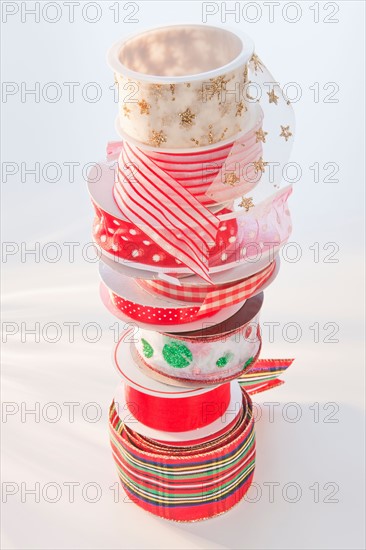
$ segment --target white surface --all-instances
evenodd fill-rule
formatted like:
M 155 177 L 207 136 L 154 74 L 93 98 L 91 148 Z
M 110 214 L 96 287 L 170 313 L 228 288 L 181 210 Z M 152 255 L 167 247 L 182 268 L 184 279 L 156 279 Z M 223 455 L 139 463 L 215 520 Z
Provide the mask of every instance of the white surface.
M 201 2 L 140 2 L 139 23 L 113 23 L 112 3 L 104 2 L 102 19 L 94 25 L 81 20 L 81 6 L 75 9 L 75 22 L 67 25 L 65 11 L 58 24 L 21 22 L 19 14 L 2 27 L 2 80 L 27 83 L 30 88 L 34 82 L 100 82 L 104 93 L 97 104 L 81 100 L 81 86 L 75 89 L 75 103 L 66 102 L 65 95 L 56 103 L 21 101 L 17 95 L 2 104 L 3 125 L 2 162 L 60 163 L 64 173 L 59 183 L 35 182 L 31 176 L 23 184 L 19 174 L 3 184 L 3 241 L 34 243 L 59 242 L 63 253 L 60 262 L 35 261 L 30 255 L 23 264 L 18 253 L 3 266 L 3 322 L 26 323 L 29 328 L 55 321 L 63 329 L 60 340 L 53 344 L 30 337 L 22 344 L 19 333 L 9 337 L 3 353 L 2 400 L 30 410 L 38 402 L 43 414 L 37 423 L 31 414 L 23 422 L 19 411 L 2 422 L 2 481 L 18 484 L 19 492 L 2 504 L 3 549 L 241 549 L 364 549 L 363 444 L 364 387 L 362 282 L 363 144 L 363 2 L 339 2 L 338 24 L 313 23 L 314 12 L 302 1 L 302 16 L 297 24 L 285 22 L 278 7 L 274 23 L 268 23 L 268 8 L 262 7 L 262 18 L 256 23 L 237 24 L 254 39 L 259 54 L 280 82 L 299 81 L 304 94 L 296 104 L 297 136 L 291 160 L 302 165 L 302 177 L 289 201 L 294 224 L 293 240 L 301 245 L 302 257 L 297 263 L 282 261 L 280 276 L 266 294 L 261 322 L 279 322 L 272 344 L 264 331 L 263 357 L 297 357 L 280 388 L 256 397 L 263 415 L 257 422 L 257 458 L 254 487 L 249 494 L 252 502 L 244 501 L 227 514 L 203 523 L 172 524 L 146 513 L 125 498 L 121 490 L 118 504 L 110 487 L 118 486 L 108 440 L 107 417 L 117 378 L 109 358 L 116 339 L 111 328 L 115 322 L 99 301 L 97 264 L 82 261 L 82 244 L 90 242 L 92 211 L 80 167 L 75 168 L 75 182 L 70 184 L 64 162 L 76 161 L 82 165 L 102 158 L 106 142 L 113 138 L 116 109 L 111 89 L 112 75 L 105 61 L 105 53 L 112 42 L 142 27 L 187 21 L 201 22 Z M 61 499 L 54 504 L 30 495 L 22 503 L 19 486 L 23 481 L 29 488 L 55 481 L 62 489 Z M 319 161 L 323 180 L 325 162 L 339 163 L 339 183 L 315 182 L 310 168 Z M 313 103 L 313 82 L 319 82 L 321 99 L 332 90 L 322 90 L 327 81 L 339 83 L 338 103 Z M 80 329 L 93 320 L 104 329 L 99 342 L 85 342 Z M 81 408 L 92 401 L 98 403 L 104 415 L 94 424 L 83 419 Z M 299 323 L 303 335 L 297 343 L 286 342 L 281 333 L 286 323 Z M 93 504 L 82 498 L 82 488 L 89 482 L 97 483 L 102 491 L 100 500 Z M 335 241 L 339 246 L 338 263 L 324 263 L 324 244 Z M 297 483 L 302 493 L 297 503 L 287 502 L 282 493 L 289 482 Z M 328 321 L 339 324 L 338 343 L 324 343 L 324 336 L 332 331 L 322 328 Z M 47 421 L 46 403 L 57 402 L 63 415 L 57 423 Z M 296 424 L 283 420 L 297 412 L 286 405 L 296 401 L 302 416 Z M 66 322 L 78 322 L 74 343 L 68 343 Z M 68 262 L 66 241 L 83 243 L 75 248 L 75 262 Z M 338 484 L 337 503 L 323 502 L 333 489 L 325 483 Z M 77 482 L 73 504 L 67 499 L 67 482 Z M 66 402 L 77 402 L 74 422 L 69 422 Z M 316 263 L 310 246 L 320 242 L 320 261 Z M 314 322 L 320 323 L 320 343 L 314 343 Z M 332 411 L 332 401 L 338 408 L 331 423 L 323 421 Z M 269 416 L 269 402 L 277 402 L 272 423 Z M 315 482 L 320 486 L 320 502 L 314 502 Z M 208 19 L 208 24 L 220 24 L 220 13 Z M 268 485 L 277 482 L 272 503 Z M 320 21 L 331 12 L 320 7 Z M 320 422 L 313 422 L 319 405 Z M 227 16 L 228 25 L 235 26 L 232 16 Z M 120 10 L 124 18 L 132 9 Z M 49 408 L 49 418 L 57 411 Z

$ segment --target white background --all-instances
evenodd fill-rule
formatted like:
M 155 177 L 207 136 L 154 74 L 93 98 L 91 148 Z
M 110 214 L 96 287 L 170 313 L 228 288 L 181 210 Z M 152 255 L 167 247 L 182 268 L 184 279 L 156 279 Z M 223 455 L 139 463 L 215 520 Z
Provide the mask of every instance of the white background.
M 78 162 L 81 166 L 103 158 L 107 140 L 116 139 L 114 120 L 117 110 L 111 89 L 113 77 L 104 60 L 107 49 L 116 39 L 149 26 L 202 21 L 201 2 L 138 2 L 137 23 L 121 22 L 132 9 L 124 10 L 121 2 L 120 22 L 115 24 L 110 2 L 100 2 L 102 16 L 96 24 L 83 20 L 80 3 L 70 24 L 65 3 L 59 1 L 61 20 L 53 24 L 28 15 L 22 23 L 21 9 L 34 7 L 34 2 L 2 2 L 20 9 L 2 25 L 2 81 L 30 88 L 56 81 L 64 92 L 56 104 L 29 96 L 22 102 L 20 93 L 3 97 L 2 162 L 16 162 L 20 172 L 2 181 L 2 241 L 33 247 L 37 241 L 46 258 L 28 255 L 23 262 L 20 253 L 3 257 L 3 321 L 20 330 L 8 338 L 3 350 L 3 407 L 15 414 L 2 417 L 2 478 L 3 484 L 2 545 L 3 549 L 234 548 L 277 549 L 364 549 L 363 526 L 364 392 L 362 278 L 363 263 L 364 115 L 363 2 L 337 2 L 339 23 L 323 23 L 332 10 L 323 3 L 300 2 L 302 14 L 298 22 L 289 23 L 282 14 L 283 2 L 276 8 L 274 22 L 269 22 L 268 8 L 260 1 L 237 21 L 230 15 L 225 23 L 219 9 L 206 23 L 240 28 L 251 35 L 261 58 L 280 83 L 296 82 L 302 87 L 302 97 L 295 105 L 298 135 L 291 159 L 301 165 L 302 175 L 290 200 L 294 229 L 292 238 L 302 249 L 298 262 L 283 261 L 279 277 L 266 294 L 261 322 L 279 322 L 272 344 L 265 329 L 263 357 L 296 357 L 295 363 L 285 376 L 286 385 L 256 398 L 263 416 L 257 421 L 257 462 L 255 474 L 256 490 L 227 514 L 206 522 L 190 524 L 169 523 L 151 515 L 125 500 L 122 490 L 118 504 L 110 487 L 119 485 L 108 443 L 107 410 L 118 380 L 110 361 L 115 336 L 110 327 L 116 322 L 99 302 L 97 264 L 83 260 L 81 249 L 89 241 L 93 214 L 80 166 L 75 169 L 75 181 L 71 183 L 65 162 Z M 59 182 L 35 181 L 32 175 L 21 181 L 21 161 L 27 168 L 56 161 L 63 169 Z M 62 330 L 58 343 L 47 342 L 56 332 L 41 335 L 38 344 L 30 334 L 22 344 L 20 322 L 27 328 L 57 322 Z M 339 165 L 338 182 L 322 181 L 329 171 L 321 170 L 319 183 L 314 182 L 314 172 L 308 167 L 333 161 Z M 87 103 L 80 91 L 87 82 L 98 82 L 103 92 L 99 102 Z M 102 337 L 95 343 L 86 342 L 80 329 L 92 321 L 103 327 Z M 89 481 L 99 485 L 102 497 L 93 504 L 82 497 L 82 489 Z M 303 333 L 295 344 L 281 336 L 286 323 L 298 323 Z M 55 264 L 47 259 L 46 242 L 58 242 L 63 257 Z M 42 489 L 50 482 L 60 484 L 59 502 L 50 503 L 54 490 L 42 496 Z M 332 88 L 322 89 L 329 81 L 339 85 L 336 104 L 323 101 Z M 337 243 L 336 263 L 326 262 L 325 243 Z M 337 343 L 323 342 L 332 329 L 323 329 L 325 323 L 338 324 Z M 80 410 L 91 401 L 97 403 L 103 417 L 97 422 L 89 422 L 96 409 Z M 64 82 L 81 82 L 71 104 Z M 77 242 L 75 261 L 69 262 L 66 242 Z M 75 341 L 70 343 L 65 322 L 76 322 Z M 78 402 L 74 422 L 70 422 L 66 402 Z M 44 406 L 56 401 L 62 416 L 58 422 L 49 421 L 57 410 Z M 40 502 L 24 491 L 33 487 L 40 482 Z M 42 414 L 21 416 L 21 410 L 34 408 L 38 402 Z M 69 501 L 67 482 L 76 482 L 74 503 Z M 320 102 L 314 102 L 313 84 L 319 82 Z M 320 323 L 319 343 L 314 341 L 313 323 Z M 4 483 L 13 483 L 14 495 L 6 496 Z M 298 502 L 288 502 L 297 494 L 287 483 L 297 483 Z M 314 3 L 319 5 L 319 23 L 314 23 Z M 277 402 L 273 419 L 269 415 L 269 402 Z M 339 488 L 333 502 L 327 502 L 334 486 Z M 287 19 L 294 17 L 294 8 L 285 8 Z M 254 18 L 259 9 L 263 13 L 256 23 L 245 21 Z M 311 248 L 319 242 L 319 262 Z M 267 484 L 276 483 L 272 499 Z M 300 410 L 298 423 L 288 421 Z M 315 502 L 314 489 L 319 486 L 319 502 Z M 96 16 L 91 7 L 88 18 Z M 50 7 L 48 19 L 55 16 Z M 88 500 L 96 494 L 90 489 Z

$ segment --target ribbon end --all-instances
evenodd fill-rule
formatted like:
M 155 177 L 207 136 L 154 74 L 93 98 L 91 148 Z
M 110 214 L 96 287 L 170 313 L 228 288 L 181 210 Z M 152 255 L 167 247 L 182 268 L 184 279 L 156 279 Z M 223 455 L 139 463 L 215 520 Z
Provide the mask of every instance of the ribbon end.
M 243 373 L 239 379 L 239 384 L 251 395 L 268 390 L 283 384 L 285 382 L 278 379 L 287 369 L 293 363 L 294 359 L 257 359 L 248 370 Z

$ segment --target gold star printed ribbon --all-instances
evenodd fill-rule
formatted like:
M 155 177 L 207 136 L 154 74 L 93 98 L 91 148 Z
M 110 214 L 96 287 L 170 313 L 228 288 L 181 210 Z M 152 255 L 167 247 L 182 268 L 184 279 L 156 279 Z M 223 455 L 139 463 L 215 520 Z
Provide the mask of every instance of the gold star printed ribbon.
M 232 162 L 231 159 L 236 159 L 240 154 L 245 157 L 246 151 L 245 147 L 240 151 L 241 145 L 238 140 L 234 140 L 225 167 L 232 174 L 231 178 L 234 182 L 229 192 L 224 180 L 218 175 L 207 190 L 206 195 L 217 202 L 224 196 L 231 199 L 235 199 L 239 196 L 237 192 L 245 181 L 251 197 L 241 197 L 241 202 L 237 203 L 236 208 L 242 207 L 247 211 L 253 204 L 257 204 L 278 189 L 285 174 L 293 143 L 295 130 L 295 117 L 291 103 L 284 94 L 279 83 L 274 78 L 257 54 L 253 54 L 248 63 L 248 79 L 243 88 L 242 92 L 248 113 L 254 117 L 255 141 L 262 145 L 262 154 L 250 165 L 255 169 L 249 174 L 248 167 L 245 163 Z
M 123 138 L 135 141 L 137 145 L 145 145 L 160 149 L 189 149 L 216 144 L 233 137 L 247 129 L 249 118 L 244 90 L 247 79 L 247 64 L 253 53 L 253 44 L 249 37 L 243 36 L 224 29 L 202 25 L 175 25 L 146 31 L 121 40 L 112 46 L 108 54 L 108 62 L 114 73 L 119 103 L 118 128 Z
M 114 72 L 119 101 L 118 128 L 121 136 L 139 145 L 161 150 L 196 149 L 233 140 L 240 134 L 249 130 L 253 124 L 251 112 L 253 106 L 260 106 L 264 116 L 263 127 L 256 128 L 257 140 L 264 144 L 264 161 L 270 165 L 277 181 L 290 152 L 295 129 L 293 109 L 278 83 L 255 51 L 252 39 L 235 29 L 229 30 L 201 25 L 177 25 L 150 30 L 119 41 L 109 51 L 108 62 Z M 212 192 L 218 191 L 214 186 Z M 164 63 L 169 58 L 169 64 Z
M 242 225 L 246 225 L 248 214 L 278 192 L 292 146 L 294 130 L 294 113 L 290 102 L 256 53 L 251 39 L 239 32 L 199 25 L 180 25 L 152 30 L 118 42 L 111 49 L 108 57 L 119 87 L 119 113 L 117 129 L 124 139 L 114 191 L 114 198 L 121 211 L 136 227 L 143 229 L 147 227 L 153 241 L 193 272 L 210 282 L 208 260 L 210 243 L 215 242 L 219 221 L 215 211 L 210 210 L 211 205 L 228 206 L 231 212 L 227 216 L 240 216 Z M 215 148 L 220 152 L 221 148 L 225 148 L 224 160 L 218 165 L 214 176 L 207 186 L 207 174 L 203 168 L 203 158 Z M 197 176 L 178 162 L 187 162 L 187 152 L 191 157 L 189 164 L 196 162 L 202 166 L 202 179 L 193 187 L 189 187 L 189 179 Z M 210 46 L 210 57 L 203 56 L 206 46 Z M 179 167 L 171 173 L 166 168 L 173 164 Z M 181 183 L 182 173 L 188 175 L 188 182 Z M 165 59 L 172 59 L 167 70 Z M 176 55 L 184 48 L 184 55 Z

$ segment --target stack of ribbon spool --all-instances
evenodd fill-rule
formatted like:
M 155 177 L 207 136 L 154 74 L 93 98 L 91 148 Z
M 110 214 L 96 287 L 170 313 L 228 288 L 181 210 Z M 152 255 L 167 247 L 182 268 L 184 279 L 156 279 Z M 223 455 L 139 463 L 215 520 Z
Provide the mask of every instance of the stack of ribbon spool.
M 261 337 L 259 318 L 265 288 L 274 281 L 279 269 L 278 252 L 291 233 L 291 223 L 287 202 L 292 186 L 281 188 L 281 173 L 289 156 L 295 119 L 289 102 L 256 53 L 251 39 L 241 33 L 203 25 L 178 25 L 150 30 L 117 42 L 108 53 L 108 61 L 114 73 L 119 95 L 119 112 L 115 126 L 123 141 L 108 143 L 107 161 L 90 172 L 88 185 L 95 212 L 93 236 L 101 251 L 100 271 L 102 300 L 111 313 L 124 322 L 123 333 L 114 353 L 114 362 L 121 380 L 110 409 L 110 430 L 113 455 L 122 485 L 131 499 L 145 509 L 161 517 L 178 521 L 196 521 L 224 513 L 242 499 L 251 484 L 255 463 L 255 440 L 251 395 L 282 383 L 278 378 L 293 361 L 261 359 Z

